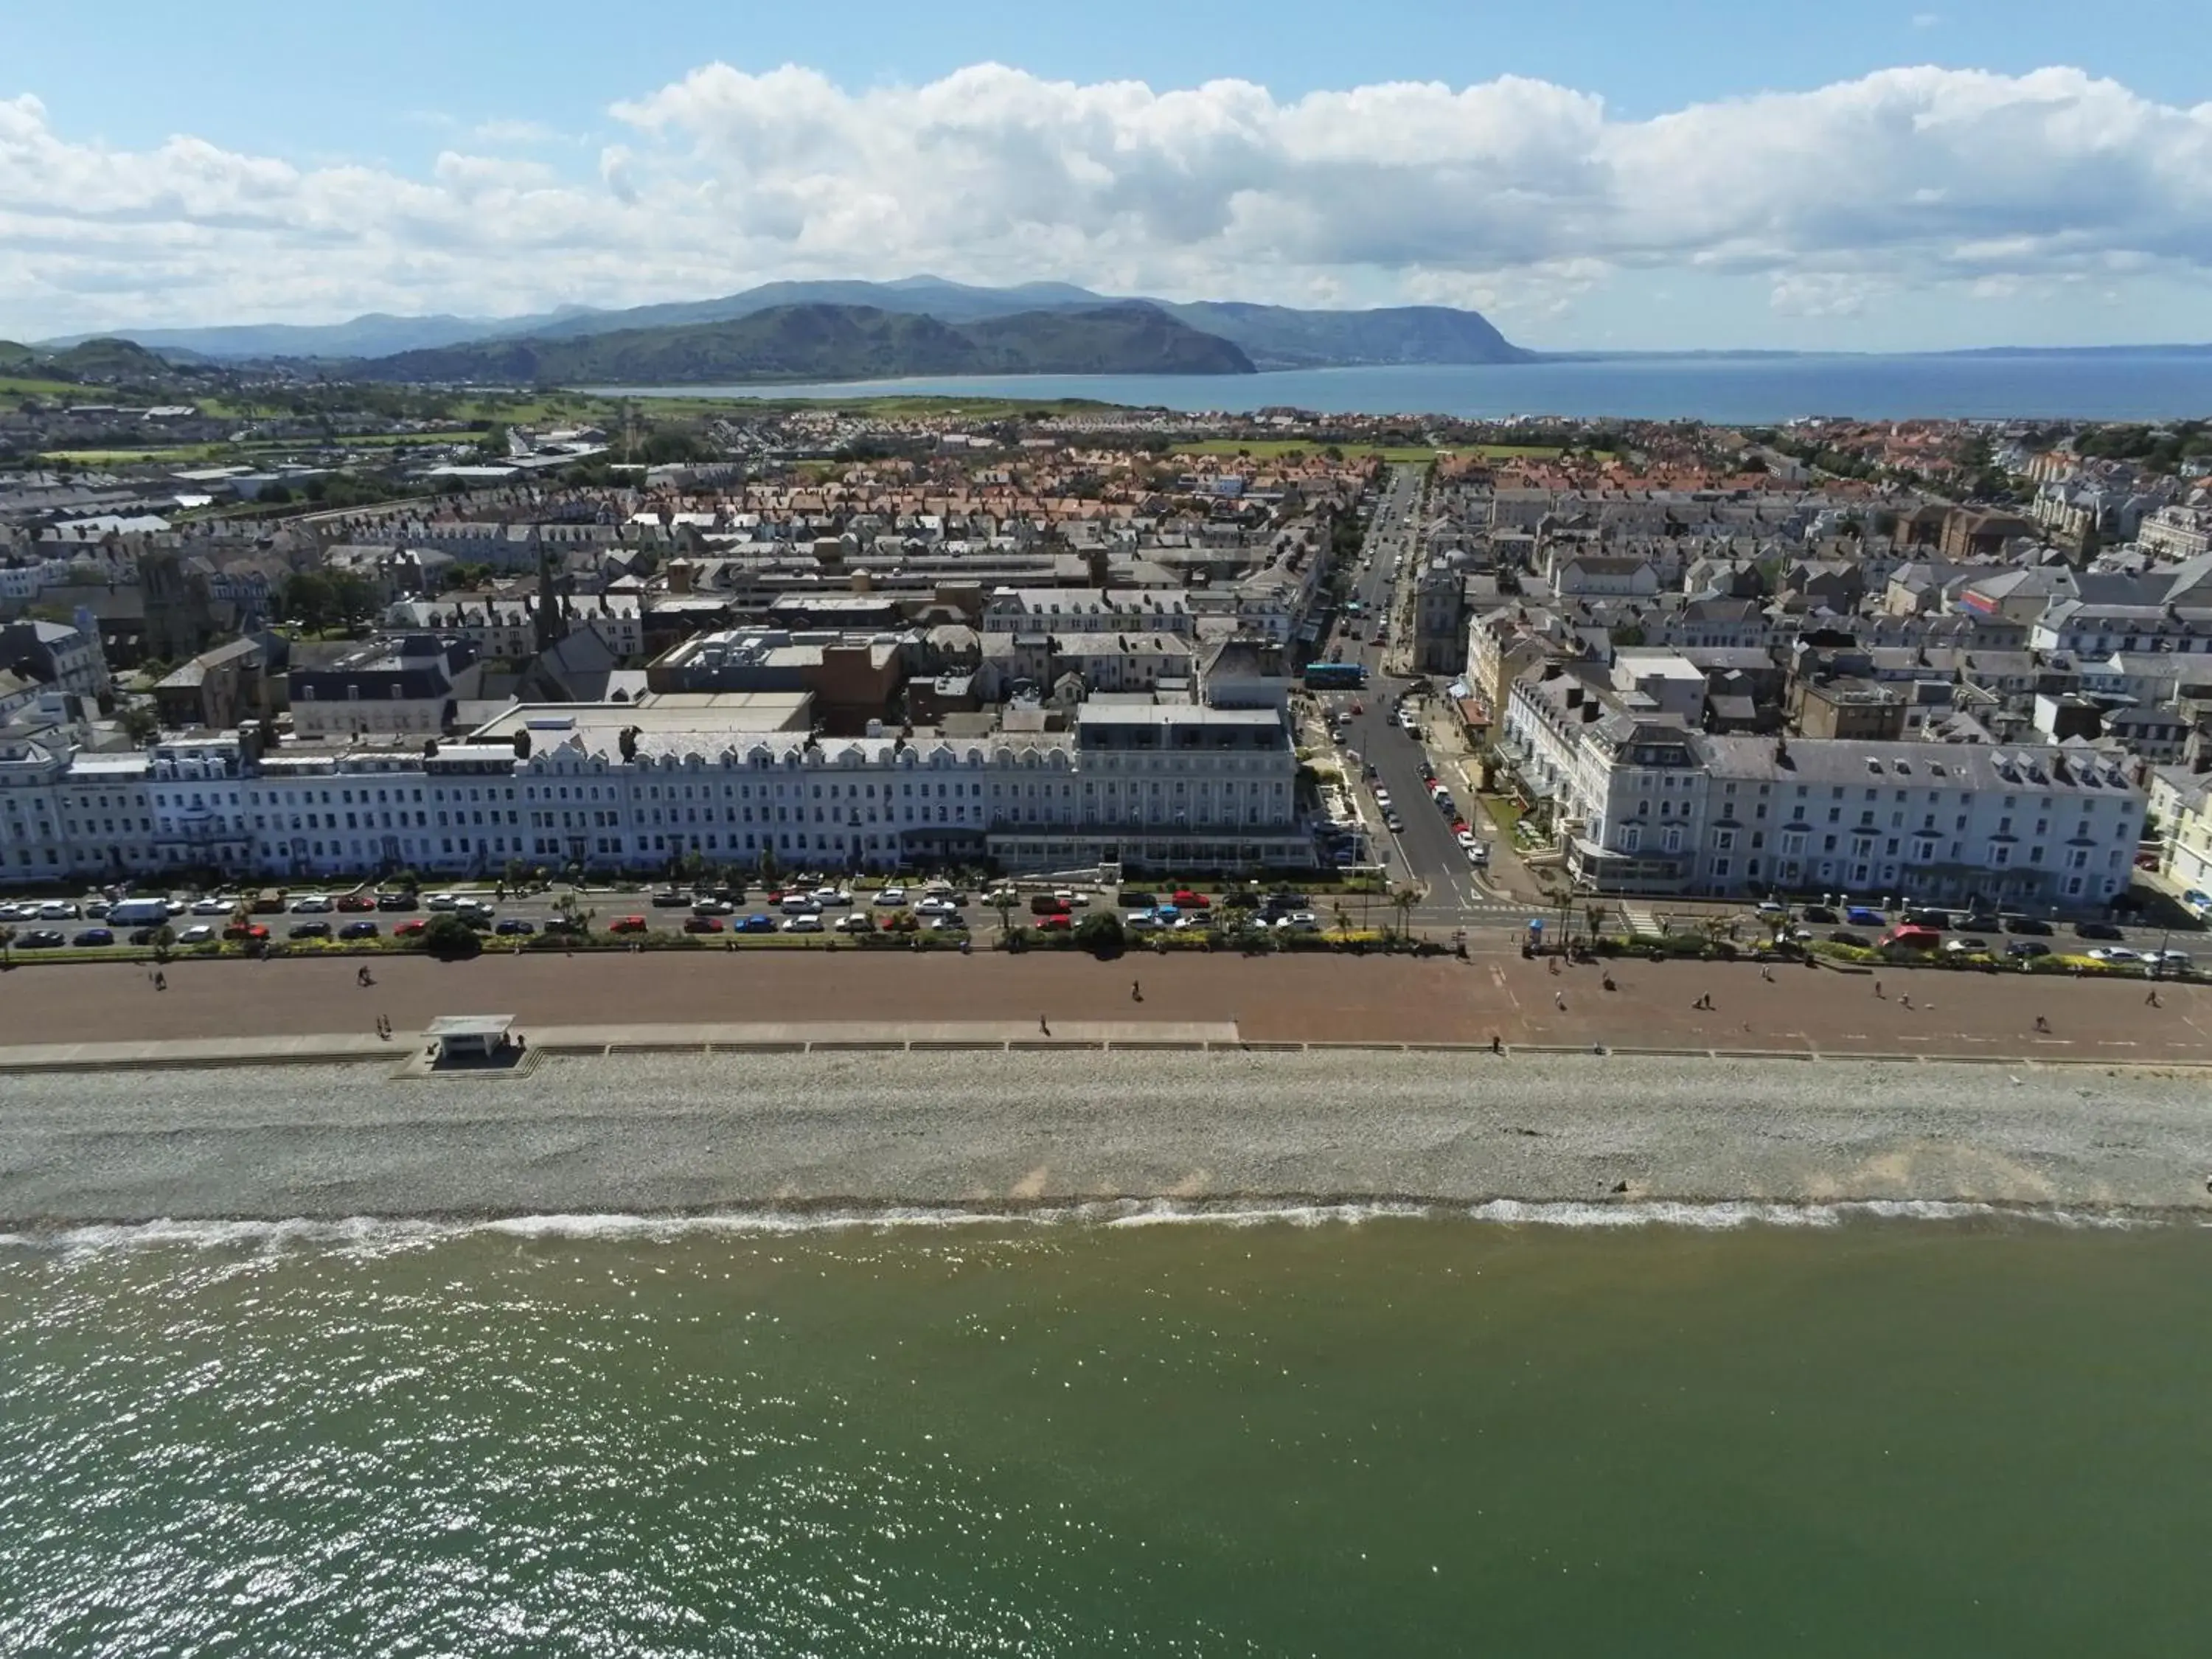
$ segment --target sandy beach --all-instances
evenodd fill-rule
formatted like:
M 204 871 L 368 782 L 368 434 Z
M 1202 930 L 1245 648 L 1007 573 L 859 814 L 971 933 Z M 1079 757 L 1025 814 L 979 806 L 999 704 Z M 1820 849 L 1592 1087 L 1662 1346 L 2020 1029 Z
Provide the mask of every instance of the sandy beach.
M 2080 1209 L 2204 1210 L 2212 1170 L 2212 1099 L 2199 1077 L 2136 1070 L 1790 1060 L 1759 1061 L 1310 1051 L 1299 1053 L 544 1056 L 528 1077 L 407 1081 L 375 1065 L 11 1077 L 0 1094 L 0 1223 L 14 1230 L 161 1218 L 459 1216 L 946 1206 L 1003 1208 L 1132 1198 L 1258 1202 L 1536 1202 L 1949 1200 Z

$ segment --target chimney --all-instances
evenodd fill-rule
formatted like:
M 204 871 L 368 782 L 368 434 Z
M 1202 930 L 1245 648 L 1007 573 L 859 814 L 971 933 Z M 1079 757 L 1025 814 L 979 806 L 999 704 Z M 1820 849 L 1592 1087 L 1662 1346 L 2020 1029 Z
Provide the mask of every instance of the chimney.
M 693 592 L 693 568 L 688 561 L 672 561 L 667 568 L 668 588 L 671 595 L 688 595 Z

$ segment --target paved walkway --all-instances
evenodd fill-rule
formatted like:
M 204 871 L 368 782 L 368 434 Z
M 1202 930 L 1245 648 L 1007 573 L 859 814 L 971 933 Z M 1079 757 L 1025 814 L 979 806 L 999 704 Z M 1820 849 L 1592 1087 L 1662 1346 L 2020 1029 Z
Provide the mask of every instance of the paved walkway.
M 2212 987 L 2167 985 L 2154 1008 L 2142 982 L 1930 970 L 1877 975 L 1735 964 L 1632 961 L 1551 971 L 1503 944 L 1480 945 L 1471 959 L 1139 952 L 1107 963 L 1072 953 L 887 954 L 775 951 L 489 955 L 465 964 L 399 957 L 377 962 L 375 986 L 357 987 L 353 960 L 174 963 L 158 993 L 137 967 L 108 963 L 24 968 L 0 975 L 0 1048 L 112 1054 L 155 1042 L 169 1060 L 340 1058 L 402 1050 L 439 1014 L 510 1013 L 533 1045 L 567 1030 L 581 1043 L 656 1041 L 665 1029 L 748 1033 L 696 1041 L 757 1041 L 764 1027 L 796 1034 L 778 1040 L 1014 1041 L 1042 1040 L 1041 1018 L 1058 1041 L 1436 1043 L 1706 1052 L 2075 1060 L 2158 1064 L 2212 1062 Z M 373 1030 L 380 1014 L 403 1036 L 386 1044 Z

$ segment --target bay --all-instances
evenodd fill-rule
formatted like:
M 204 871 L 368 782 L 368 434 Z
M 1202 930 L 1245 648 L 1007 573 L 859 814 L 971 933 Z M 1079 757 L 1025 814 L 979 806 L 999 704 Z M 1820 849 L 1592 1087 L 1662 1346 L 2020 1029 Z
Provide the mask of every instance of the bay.
M 2212 351 L 2148 350 L 2056 355 L 1856 356 L 1783 357 L 1623 357 L 1498 365 L 1353 368 L 1230 376 L 1011 375 L 781 385 L 592 388 L 609 396 L 854 399 L 892 395 L 1082 399 L 1183 411 L 1249 412 L 1276 405 L 1342 414 L 1423 414 L 1485 419 L 1547 416 L 1768 423 L 1819 415 L 1864 418 L 2162 420 L 2212 416 Z
M 2202 1409 L 2212 1231 L 2192 1224 L 2090 1230 L 1998 1214 L 1930 1222 L 1774 1214 L 1758 1225 L 1571 1228 L 1434 1214 L 1149 1224 L 908 1218 L 902 1225 L 567 1218 L 489 1224 L 124 1230 L 0 1245 L 0 1647 L 21 1656 L 1638 1653 L 1650 1655 L 2195 1651 L 2212 1506 L 2212 1421 Z

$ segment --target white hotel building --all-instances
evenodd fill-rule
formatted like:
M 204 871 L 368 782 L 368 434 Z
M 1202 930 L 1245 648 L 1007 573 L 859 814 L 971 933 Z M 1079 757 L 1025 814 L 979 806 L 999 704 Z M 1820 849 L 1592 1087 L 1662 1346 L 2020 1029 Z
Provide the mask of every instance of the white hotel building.
M 236 736 L 160 743 L 143 754 L 94 757 L 28 744 L 0 757 L 0 883 L 154 876 L 167 869 L 215 867 L 236 877 L 337 877 L 398 868 L 456 873 L 498 871 L 507 862 L 651 871 L 689 852 L 710 863 L 755 864 L 767 852 L 785 867 L 878 869 L 986 858 L 1009 870 L 1072 868 L 1103 862 L 1180 869 L 1310 866 L 1314 845 L 1296 807 L 1296 758 L 1284 718 L 1274 710 L 1092 702 L 1075 708 L 1068 731 L 809 738 L 805 696 L 759 701 L 738 727 L 710 711 L 629 705 L 550 705 L 519 709 L 464 742 L 424 749 L 365 744 L 256 752 Z
M 1721 896 L 1776 890 L 2074 910 L 2101 907 L 2126 889 L 2145 820 L 2146 799 L 2120 756 L 2081 744 L 2022 746 L 1714 736 L 1692 729 L 1678 717 L 1624 710 L 1565 676 L 1546 681 L 1535 672 L 1516 682 L 1506 725 L 1530 781 L 1557 801 L 1555 836 L 1562 863 L 1577 882 L 1603 892 Z

